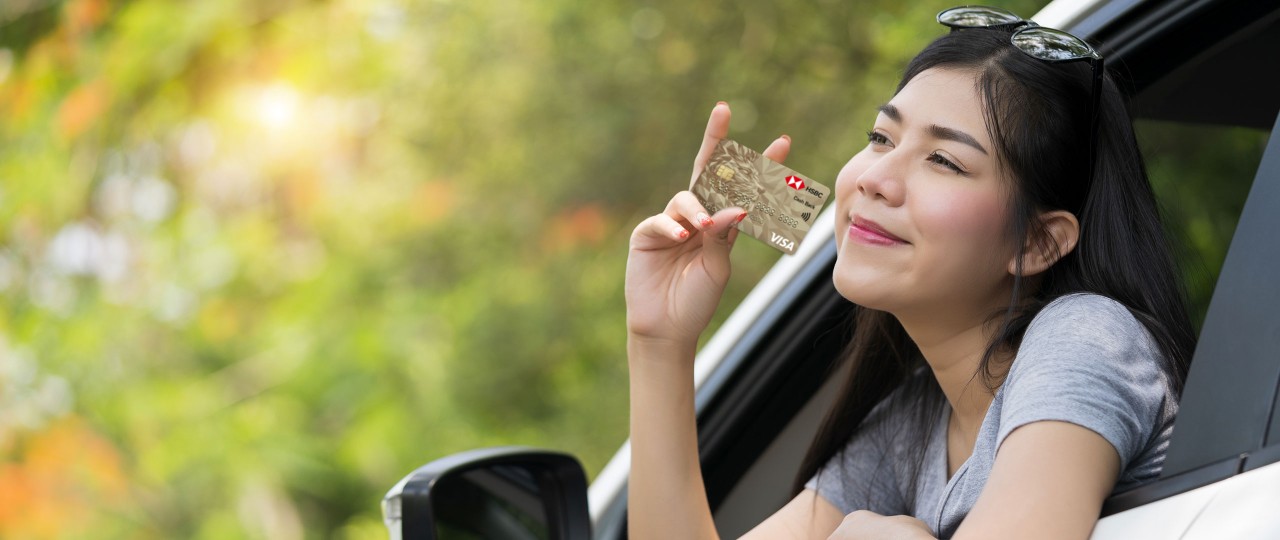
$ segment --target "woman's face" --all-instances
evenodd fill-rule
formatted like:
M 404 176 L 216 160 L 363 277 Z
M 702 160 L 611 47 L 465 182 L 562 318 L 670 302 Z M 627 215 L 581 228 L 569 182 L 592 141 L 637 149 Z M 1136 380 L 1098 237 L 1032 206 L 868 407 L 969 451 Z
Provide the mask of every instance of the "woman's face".
M 858 304 L 902 316 L 916 314 L 932 316 L 989 314 L 991 309 L 1008 303 L 1012 280 L 1008 265 L 1016 253 L 1006 231 L 1009 182 L 999 174 L 994 148 L 986 128 L 973 72 L 934 68 L 915 76 L 878 114 L 867 145 L 842 168 L 836 182 L 838 260 L 834 272 L 834 283 L 842 295 Z

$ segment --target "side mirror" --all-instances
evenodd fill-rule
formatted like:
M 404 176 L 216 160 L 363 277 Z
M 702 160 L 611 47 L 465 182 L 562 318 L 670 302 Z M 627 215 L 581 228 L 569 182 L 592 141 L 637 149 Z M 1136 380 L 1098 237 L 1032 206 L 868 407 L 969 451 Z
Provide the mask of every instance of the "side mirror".
M 392 540 L 443 540 L 471 538 L 590 540 L 590 524 L 587 505 L 586 476 L 580 463 L 570 454 L 520 447 L 502 447 L 467 451 L 442 458 L 422 466 L 405 477 L 391 489 L 382 501 L 383 516 Z

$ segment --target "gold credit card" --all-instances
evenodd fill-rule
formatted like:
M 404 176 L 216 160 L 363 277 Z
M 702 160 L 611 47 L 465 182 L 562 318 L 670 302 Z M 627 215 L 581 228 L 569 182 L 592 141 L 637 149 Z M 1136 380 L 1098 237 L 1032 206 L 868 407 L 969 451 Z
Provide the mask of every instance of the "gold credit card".
M 732 140 L 723 139 L 718 144 L 703 171 L 695 182 L 691 190 L 710 214 L 731 206 L 742 207 L 749 215 L 737 226 L 741 231 L 787 254 L 794 254 L 808 230 L 829 197 L 829 188 Z

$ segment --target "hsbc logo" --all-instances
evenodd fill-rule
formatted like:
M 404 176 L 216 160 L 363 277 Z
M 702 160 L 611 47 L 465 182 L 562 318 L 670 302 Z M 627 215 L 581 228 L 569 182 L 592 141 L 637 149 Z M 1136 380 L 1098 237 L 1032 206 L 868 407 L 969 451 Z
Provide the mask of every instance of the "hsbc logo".
M 804 191 L 820 199 L 824 196 L 822 192 L 807 185 L 803 178 L 793 175 L 785 177 L 785 182 L 787 186 L 797 191 Z

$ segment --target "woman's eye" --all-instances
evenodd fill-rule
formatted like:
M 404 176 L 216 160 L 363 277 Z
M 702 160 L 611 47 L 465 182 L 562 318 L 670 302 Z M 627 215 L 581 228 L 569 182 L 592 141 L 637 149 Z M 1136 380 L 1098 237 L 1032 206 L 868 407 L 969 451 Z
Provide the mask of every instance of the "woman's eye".
M 933 152 L 928 157 L 928 161 L 945 167 L 953 171 L 958 174 L 967 174 L 965 171 L 953 162 L 948 159 L 937 152 Z
M 874 131 L 868 131 L 867 135 L 869 143 L 873 144 L 882 145 L 887 145 L 889 142 L 886 136 L 878 132 Z

